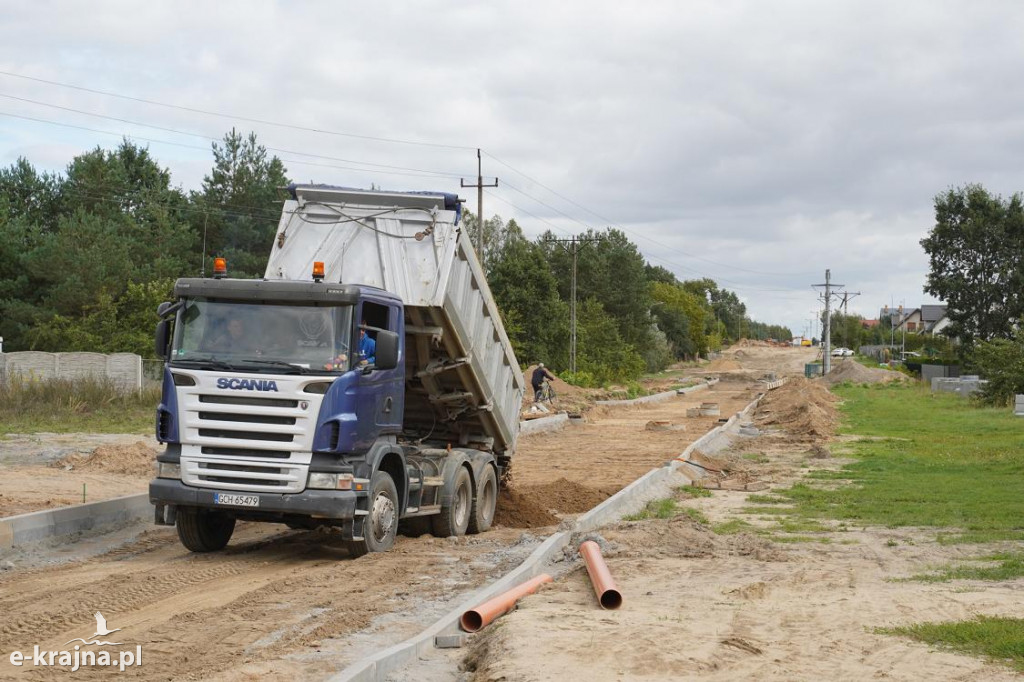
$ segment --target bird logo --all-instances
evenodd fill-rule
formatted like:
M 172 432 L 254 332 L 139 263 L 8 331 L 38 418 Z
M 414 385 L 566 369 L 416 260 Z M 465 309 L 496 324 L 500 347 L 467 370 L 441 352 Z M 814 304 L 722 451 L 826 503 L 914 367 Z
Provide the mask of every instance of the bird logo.
M 91 641 L 81 638 L 75 638 L 68 641 L 65 645 L 75 641 L 80 641 L 87 645 L 95 645 L 99 646 L 108 645 L 119 645 L 123 643 L 104 641 L 99 641 L 98 637 L 104 637 L 121 630 L 121 628 L 112 629 L 108 629 L 106 620 L 102 613 L 98 611 L 94 614 L 96 621 L 96 632 L 90 637 L 95 638 Z

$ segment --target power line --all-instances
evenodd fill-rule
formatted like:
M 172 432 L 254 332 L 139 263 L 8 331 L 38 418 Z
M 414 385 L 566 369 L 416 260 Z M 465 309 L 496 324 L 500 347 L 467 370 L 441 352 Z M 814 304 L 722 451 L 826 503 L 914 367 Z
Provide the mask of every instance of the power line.
M 59 87 L 205 115 L 322 134 L 384 142 L 464 150 L 475 149 L 468 146 L 425 142 L 356 134 L 291 124 L 206 110 L 163 102 L 0 70 L 0 75 L 32 81 Z M 565 201 L 634 236 L 693 259 L 700 260 L 725 268 L 770 276 L 785 276 L 797 273 L 770 273 L 722 263 L 686 252 L 618 224 L 573 200 L 488 152 L 484 152 L 492 159 Z M 369 168 L 340 166 L 314 163 L 292 159 L 281 159 L 293 164 L 396 175 L 459 177 L 455 174 L 371 163 L 268 147 L 268 150 L 357 164 L 363 164 L 393 170 L 377 170 Z M 204 135 L 113 117 L 9 95 L 4 95 L 10 98 L 78 113 L 166 131 L 174 133 L 214 139 Z M 0 111 L 0 115 L 108 135 L 122 135 L 117 133 L 8 113 Z M 514 187 L 508 187 L 589 229 L 586 223 Z M 728 283 L 738 290 L 787 292 L 792 290 L 752 288 L 720 276 L 710 278 Z M 209 151 L 197 146 L 137 136 L 127 136 L 154 143 Z M 709 276 L 694 269 L 660 258 L 654 258 L 704 277 Z
M 491 197 L 550 227 L 557 232 L 571 236 L 573 233 L 539 216 L 499 195 L 489 192 L 485 192 Z M 788 296 L 773 295 L 766 297 L 771 300 L 803 300 L 807 296 L 798 294 L 798 289 L 761 289 L 743 286 L 732 286 L 733 289 L 758 293 L 770 293 L 777 292 L 793 294 Z M 642 253 L 646 259 L 657 261 L 684 271 L 690 272 L 701 277 L 708 276 L 691 268 L 650 253 Z
M 659 261 L 682 270 L 691 272 L 699 277 L 711 279 L 717 282 L 724 282 L 730 284 L 734 289 L 758 292 L 779 292 L 786 293 L 795 292 L 795 289 L 775 289 L 750 287 L 746 285 L 724 277 L 714 277 L 688 266 L 651 254 L 646 254 L 647 258 Z M 589 230 L 593 228 L 584 222 L 517 188 L 506 181 L 503 185 L 559 214 Z M 520 210 L 522 209 L 506 201 L 510 205 Z M 568 231 L 555 227 L 560 230 L 570 235 Z M 543 221 L 554 227 L 551 223 Z
M 692 258 L 730 269 L 748 272 L 761 275 L 785 277 L 810 273 L 776 273 L 760 271 L 727 264 L 686 252 L 631 230 L 601 215 L 555 190 L 488 152 L 483 152 L 495 161 L 546 190 L 552 194 L 594 216 L 607 224 L 644 239 L 664 248 L 667 248 L 687 257 Z
M 196 132 L 166 127 L 147 123 L 55 104 L 25 98 L 4 93 L 0 93 L 0 97 L 92 117 L 158 130 L 175 134 L 198 138 L 221 143 L 223 139 Z M 460 177 L 459 174 L 447 172 L 397 166 L 311 153 L 288 149 L 269 146 L 264 146 L 268 151 L 361 165 L 384 169 L 399 170 L 455 178 Z
M 472 150 L 477 148 L 464 145 L 456 145 L 365 135 L 297 125 L 282 122 L 211 111 L 144 98 L 0 70 L 1 75 L 89 93 L 199 114 L 308 132 L 381 142 L 463 150 Z M 606 218 L 585 206 L 569 198 L 489 152 L 483 151 L 490 158 L 570 204 L 627 233 L 656 245 L 676 252 L 684 256 L 729 269 L 767 276 L 795 276 L 803 273 L 776 273 L 756 270 L 720 262 L 687 252 L 649 237 Z M 94 115 L 182 134 L 193 134 L 91 113 L 11 96 L 12 98 L 90 115 Z M 398 170 L 455 177 L 460 175 L 433 171 L 392 167 Z M 391 168 L 380 164 L 327 157 L 319 157 L 349 163 L 356 163 Z M 532 197 L 543 205 L 581 224 L 586 224 Z M 320 156 L 292 151 L 284 151 L 303 156 L 317 157 Z M 714 279 L 736 284 L 731 280 L 718 277 Z M 367 169 L 340 168 L 344 170 L 362 170 L 372 172 Z M 292 160 L 288 162 L 301 164 L 305 162 Z M 152 140 L 164 144 L 174 144 L 169 142 Z M 307 162 L 305 165 L 318 166 Z M 405 173 L 391 173 L 397 175 Z
M 102 90 L 0 70 L 0 75 L 16 78 L 74 90 L 156 106 L 226 119 L 279 127 L 321 134 L 389 143 L 461 150 L 473 150 L 475 147 L 437 143 L 364 135 L 311 127 L 206 110 Z
M 13 118 L 100 134 L 143 141 L 152 143 L 202 151 L 206 153 L 211 153 L 209 148 L 177 142 L 103 130 L 66 123 L 0 111 L 0 116 Z M 296 165 L 300 165 L 392 175 L 419 177 L 434 177 L 443 174 L 433 171 L 413 171 L 385 170 L 352 166 L 342 166 L 331 164 L 324 164 L 307 161 L 279 157 L 281 161 Z

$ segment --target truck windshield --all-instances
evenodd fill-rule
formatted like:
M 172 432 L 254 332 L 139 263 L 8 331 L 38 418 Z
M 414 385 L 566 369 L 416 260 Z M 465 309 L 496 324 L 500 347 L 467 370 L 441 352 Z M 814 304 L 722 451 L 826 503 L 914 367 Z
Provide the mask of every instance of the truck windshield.
M 338 373 L 349 370 L 351 353 L 349 349 L 353 334 L 351 306 L 314 306 L 242 303 L 199 299 L 186 300 L 176 319 L 171 358 L 173 364 L 195 364 L 216 368 L 275 373 L 305 372 Z

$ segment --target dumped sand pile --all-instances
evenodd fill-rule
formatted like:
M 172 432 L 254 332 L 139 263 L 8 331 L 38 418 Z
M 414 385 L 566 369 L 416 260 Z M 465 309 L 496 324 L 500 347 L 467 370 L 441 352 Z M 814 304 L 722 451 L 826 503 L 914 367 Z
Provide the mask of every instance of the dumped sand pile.
M 590 389 L 578 387 L 568 383 L 557 377 L 553 380 L 549 380 L 555 392 L 554 411 L 580 412 L 585 411 L 592 405 L 593 401 L 603 396 L 603 392 L 597 389 Z M 537 365 L 531 365 L 524 372 L 527 388 L 523 403 L 523 410 L 527 411 L 533 403 L 533 392 L 530 383 L 533 372 L 537 369 Z
M 720 372 L 737 370 L 741 370 L 742 366 L 736 360 L 725 358 L 720 358 L 713 361 L 704 369 L 709 372 Z
M 833 403 L 839 399 L 829 392 L 825 385 L 816 381 L 799 378 L 791 380 L 780 388 L 770 392 L 762 399 L 755 413 L 755 422 L 760 426 L 779 426 L 792 435 L 822 438 L 828 438 L 833 435 L 838 424 L 838 413 Z
M 516 528 L 532 528 L 556 525 L 560 522 L 537 497 L 529 493 L 521 493 L 515 487 L 507 486 L 502 488 L 499 494 L 494 521 L 494 525 Z
M 151 477 L 154 470 L 154 462 L 157 451 L 142 441 L 127 445 L 107 445 L 99 446 L 89 454 L 75 453 L 55 461 L 51 466 L 59 468 L 87 471 L 100 471 L 110 473 L 144 477 Z
M 759 340 L 743 338 L 734 343 L 731 347 L 734 348 L 767 347 L 771 347 L 773 344 L 763 340 Z
M 908 380 L 907 376 L 899 372 L 877 368 L 870 368 L 852 360 L 848 360 L 843 362 L 834 364 L 831 372 L 821 379 L 830 386 L 848 381 L 855 384 L 861 384 L 865 383 L 872 384 Z
M 590 488 L 562 477 L 550 483 L 524 486 L 513 484 L 503 487 L 499 495 L 495 519 L 497 525 L 519 528 L 532 528 L 559 524 L 559 520 L 554 513 L 569 514 L 582 513 L 588 511 L 610 497 L 614 491 Z

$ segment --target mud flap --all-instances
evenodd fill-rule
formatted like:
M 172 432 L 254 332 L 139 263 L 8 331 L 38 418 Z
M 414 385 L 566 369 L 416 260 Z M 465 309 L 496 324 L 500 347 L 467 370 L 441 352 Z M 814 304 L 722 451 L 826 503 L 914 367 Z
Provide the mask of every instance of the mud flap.
M 176 515 L 177 507 L 174 505 L 155 504 L 155 513 L 154 524 L 161 526 L 175 526 L 176 522 Z

